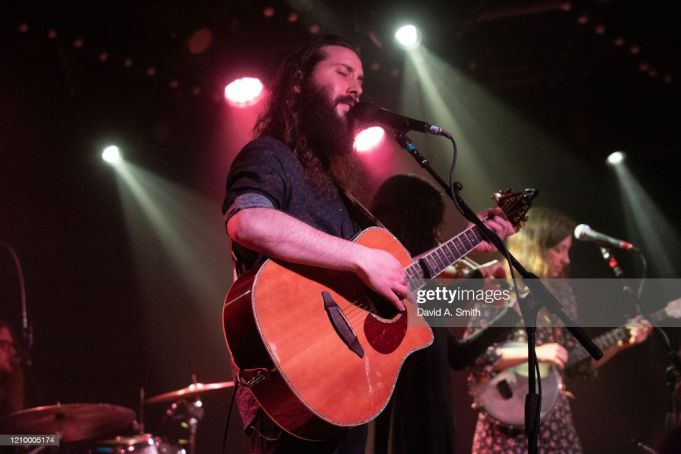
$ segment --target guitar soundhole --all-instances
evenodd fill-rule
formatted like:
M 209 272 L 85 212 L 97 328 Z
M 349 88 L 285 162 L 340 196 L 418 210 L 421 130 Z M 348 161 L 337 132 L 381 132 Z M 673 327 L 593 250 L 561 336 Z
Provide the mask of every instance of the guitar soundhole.
M 394 320 L 382 320 L 370 314 L 365 318 L 364 327 L 364 331 L 368 342 L 378 353 L 387 354 L 394 352 L 402 342 L 406 334 L 407 326 L 407 312 L 398 314 Z

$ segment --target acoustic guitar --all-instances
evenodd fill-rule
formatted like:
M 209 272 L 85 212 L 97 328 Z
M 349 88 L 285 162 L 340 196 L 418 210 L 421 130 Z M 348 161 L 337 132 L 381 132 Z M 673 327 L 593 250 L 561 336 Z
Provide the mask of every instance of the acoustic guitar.
M 339 435 L 343 431 L 366 423 L 378 416 L 388 403 L 403 362 L 410 354 L 431 344 L 434 336 L 426 321 L 418 314 L 414 301 L 404 300 L 406 310 L 400 313 L 387 301 L 366 287 L 354 273 L 317 268 L 268 259 L 260 266 L 240 276 L 228 291 L 223 308 L 223 329 L 239 384 L 248 387 L 262 408 L 276 424 L 296 437 L 311 440 L 323 440 Z M 388 251 L 402 263 L 409 278 L 409 292 L 417 291 L 446 268 L 467 254 L 484 240 L 482 234 L 474 225 L 414 262 L 399 241 L 385 229 L 372 228 L 362 231 L 353 241 L 366 246 Z M 509 190 L 492 195 L 506 217 L 517 229 L 526 219 L 526 213 L 537 191 L 530 189 L 514 194 Z

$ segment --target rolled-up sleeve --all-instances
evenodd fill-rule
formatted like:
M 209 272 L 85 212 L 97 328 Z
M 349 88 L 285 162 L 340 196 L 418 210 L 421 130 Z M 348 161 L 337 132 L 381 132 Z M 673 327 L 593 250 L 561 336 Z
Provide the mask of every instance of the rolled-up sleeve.
M 225 225 L 229 220 L 229 219 L 242 210 L 250 208 L 274 208 L 274 205 L 271 200 L 259 193 L 246 193 L 236 197 L 233 203 L 228 208 L 224 215 Z

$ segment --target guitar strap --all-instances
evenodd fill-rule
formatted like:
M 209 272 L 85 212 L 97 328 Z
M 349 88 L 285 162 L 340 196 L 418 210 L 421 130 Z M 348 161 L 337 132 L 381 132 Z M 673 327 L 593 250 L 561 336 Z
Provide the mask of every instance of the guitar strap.
M 344 203 L 350 212 L 353 219 L 356 219 L 361 228 L 364 229 L 369 227 L 376 226 L 387 230 L 387 228 L 365 207 L 351 194 L 347 191 L 334 179 L 334 182 Z

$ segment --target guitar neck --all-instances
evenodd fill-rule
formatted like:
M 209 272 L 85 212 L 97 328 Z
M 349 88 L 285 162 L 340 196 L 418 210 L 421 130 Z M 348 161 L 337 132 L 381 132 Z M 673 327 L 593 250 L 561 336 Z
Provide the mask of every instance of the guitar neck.
M 476 226 L 472 226 L 426 254 L 406 268 L 405 270 L 409 279 L 410 291 L 415 291 L 426 285 L 428 281 L 433 279 L 454 263 L 468 254 L 479 244 L 483 241 L 483 237 L 479 230 Z
M 657 325 L 658 323 L 662 322 L 668 318 L 672 317 L 676 318 L 676 315 L 672 314 L 671 314 L 667 311 L 668 307 L 665 307 L 651 314 L 649 314 L 649 318 L 652 323 L 653 321 L 653 325 Z
M 599 336 L 594 339 L 594 342 L 601 351 L 605 350 L 616 344 L 627 337 L 628 333 L 627 329 L 623 327 L 618 327 Z M 580 345 L 576 348 L 570 351 L 569 352 L 569 358 L 565 368 L 573 367 L 591 355 Z
M 629 334 L 627 327 L 618 327 L 601 335 L 594 339 L 594 342 L 600 350 L 604 350 L 627 338 Z M 565 368 L 574 366 L 590 356 L 588 352 L 580 345 L 569 352 L 569 358 Z M 665 307 L 649 315 L 650 319 L 656 323 L 660 322 L 669 317 Z

